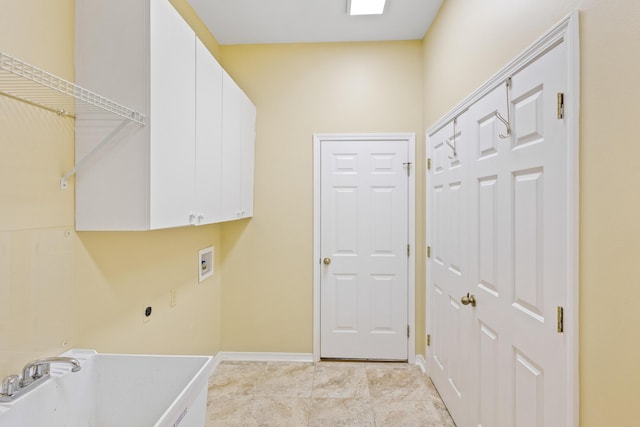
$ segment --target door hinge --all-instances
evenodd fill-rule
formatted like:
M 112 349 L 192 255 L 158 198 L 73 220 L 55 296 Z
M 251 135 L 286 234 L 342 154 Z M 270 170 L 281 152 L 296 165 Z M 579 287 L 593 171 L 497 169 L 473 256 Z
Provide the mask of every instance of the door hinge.
M 430 258 L 431 256 L 431 248 L 429 245 L 427 248 L 427 257 Z
M 410 244 L 407 244 L 407 255 L 409 258 L 410 254 Z
M 431 344 L 431 336 L 429 333 L 427 336 L 427 346 L 430 346 Z
M 410 327 L 411 326 L 407 325 L 407 338 L 410 338 Z
M 431 170 L 431 158 L 427 158 L 427 170 Z
M 557 308 L 557 332 L 559 333 L 563 333 L 564 331 L 564 311 L 563 307 L 559 306 Z
M 407 175 L 409 178 L 410 174 L 410 171 L 412 163 L 410 162 L 406 162 L 402 164 L 406 167 L 407 171 Z
M 557 96 L 557 119 L 563 119 L 564 117 L 564 93 L 558 91 Z

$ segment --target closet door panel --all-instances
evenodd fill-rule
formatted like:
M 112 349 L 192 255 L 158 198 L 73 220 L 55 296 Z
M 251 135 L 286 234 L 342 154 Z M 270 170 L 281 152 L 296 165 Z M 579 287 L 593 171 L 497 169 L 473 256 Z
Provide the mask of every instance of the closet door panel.
M 468 113 L 477 148 L 469 165 L 470 195 L 469 235 L 471 268 L 471 293 L 476 295 L 477 305 L 474 310 L 478 346 L 472 352 L 479 362 L 478 389 L 481 393 L 477 400 L 476 425 L 489 423 L 498 412 L 498 425 L 562 425 L 566 415 L 565 382 L 566 345 L 562 334 L 557 331 L 557 308 L 566 305 L 564 292 L 566 240 L 566 146 L 563 121 L 557 118 L 557 93 L 565 91 L 565 70 L 561 59 L 565 54 L 562 43 L 521 69 L 470 106 Z M 511 134 L 507 136 L 506 126 L 495 113 L 510 119 Z
M 472 355 L 474 334 L 473 311 L 461 303 L 461 298 L 469 292 L 469 253 L 468 236 L 469 186 L 467 177 L 472 135 L 468 133 L 466 115 L 462 114 L 430 137 L 428 143 L 429 156 L 433 160 L 432 171 L 428 182 L 429 200 L 429 226 L 428 231 L 431 250 L 431 256 L 428 268 L 429 293 L 432 303 L 430 319 L 432 342 L 429 353 L 432 379 L 452 415 L 460 425 L 469 425 L 472 413 L 469 409 L 477 395 L 473 384 L 474 366 Z

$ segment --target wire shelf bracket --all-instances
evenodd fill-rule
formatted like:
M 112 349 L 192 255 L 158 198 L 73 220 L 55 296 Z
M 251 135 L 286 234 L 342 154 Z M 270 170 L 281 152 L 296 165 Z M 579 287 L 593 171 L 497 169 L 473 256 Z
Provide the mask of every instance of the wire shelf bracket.
M 41 69 L 0 51 L 0 94 L 56 113 L 62 117 L 102 117 L 106 115 L 111 118 L 115 117 L 126 120 L 118 129 L 119 131 L 129 123 L 133 122 L 143 126 L 146 125 L 146 118 L 144 114 L 119 104 L 111 100 Z M 65 174 L 61 180 L 61 188 L 66 189 L 68 180 L 86 160 L 102 148 L 115 135 L 111 134 L 91 152 L 76 164 L 72 170 Z

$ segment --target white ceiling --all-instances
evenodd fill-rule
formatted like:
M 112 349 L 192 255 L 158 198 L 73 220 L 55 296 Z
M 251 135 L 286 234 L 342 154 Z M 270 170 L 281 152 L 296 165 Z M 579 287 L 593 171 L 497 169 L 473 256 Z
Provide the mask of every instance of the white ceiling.
M 387 0 L 384 16 L 350 16 L 346 13 L 348 0 L 188 0 L 191 5 L 221 45 L 242 44 L 365 41 L 410 40 L 422 39 L 438 10 L 443 0 Z

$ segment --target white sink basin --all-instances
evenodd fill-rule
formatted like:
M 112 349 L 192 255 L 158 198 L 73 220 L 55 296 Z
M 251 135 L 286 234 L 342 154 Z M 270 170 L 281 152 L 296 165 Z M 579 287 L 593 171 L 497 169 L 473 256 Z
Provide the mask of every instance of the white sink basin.
M 82 369 L 74 374 L 66 364 L 51 364 L 51 377 L 41 385 L 9 403 L 0 403 L 0 427 L 93 427 L 165 427 L 201 427 L 205 425 L 208 378 L 213 370 L 213 358 L 209 356 L 179 356 L 100 354 L 92 350 L 72 350 L 62 355 L 75 358 L 80 362 Z

